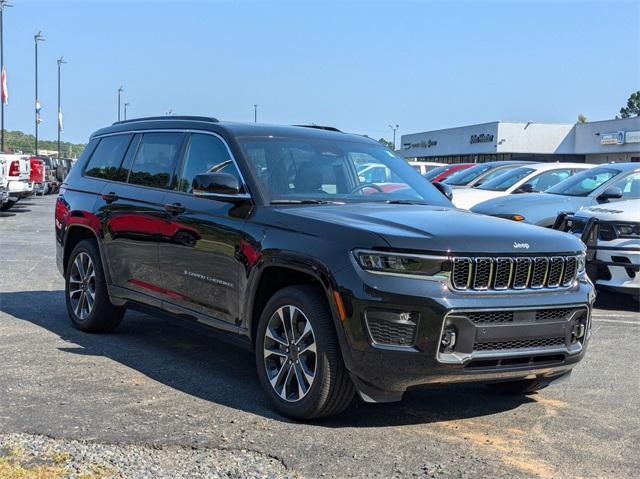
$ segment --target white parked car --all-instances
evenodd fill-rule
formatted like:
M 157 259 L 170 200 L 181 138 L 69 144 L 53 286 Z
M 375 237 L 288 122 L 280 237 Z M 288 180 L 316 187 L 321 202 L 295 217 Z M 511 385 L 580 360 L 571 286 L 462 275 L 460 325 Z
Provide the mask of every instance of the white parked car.
M 594 167 L 596 165 L 581 163 L 536 163 L 511 170 L 488 181 L 475 188 L 454 190 L 453 203 L 457 208 L 470 209 L 481 202 L 511 194 L 542 192 L 580 171 Z
M 560 215 L 554 227 L 574 234 L 580 237 L 587 246 L 587 272 L 591 280 L 599 287 L 640 297 L 640 198 L 583 208 L 572 215 Z
M 426 174 L 426 173 L 435 168 L 444 165 L 444 163 L 433 162 L 413 161 L 409 161 L 408 164 L 413 167 L 416 171 L 422 175 Z
M 8 182 L 8 167 L 5 159 L 0 156 L 0 209 L 7 203 L 9 199 Z
M 23 198 L 30 196 L 34 193 L 34 185 L 30 181 L 30 162 L 28 156 L 18 155 L 0 155 L 6 164 L 8 180 L 9 201 L 2 206 L 3 210 L 10 208 L 18 201 Z

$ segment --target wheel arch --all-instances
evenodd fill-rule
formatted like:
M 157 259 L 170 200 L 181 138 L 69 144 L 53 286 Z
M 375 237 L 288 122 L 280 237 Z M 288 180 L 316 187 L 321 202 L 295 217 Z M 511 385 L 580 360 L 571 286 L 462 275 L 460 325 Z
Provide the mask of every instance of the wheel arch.
M 259 320 L 264 307 L 272 296 L 278 291 L 286 287 L 303 284 L 312 284 L 321 289 L 329 307 L 335 326 L 339 317 L 339 311 L 334 293 L 338 291 L 336 284 L 327 269 L 317 264 L 306 264 L 306 267 L 298 265 L 286 264 L 276 261 L 264 264 L 259 272 L 250 283 L 248 299 L 249 303 L 245 313 L 247 322 L 246 326 L 250 335 L 251 344 L 255 345 L 256 331 Z M 342 331 L 336 327 L 339 340 L 342 340 Z

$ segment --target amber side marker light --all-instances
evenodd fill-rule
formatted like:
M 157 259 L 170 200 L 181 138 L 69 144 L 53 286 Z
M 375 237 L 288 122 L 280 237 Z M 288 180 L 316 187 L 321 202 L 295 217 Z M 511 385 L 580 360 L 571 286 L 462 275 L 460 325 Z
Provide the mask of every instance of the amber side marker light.
M 346 314 L 342 300 L 340 295 L 338 291 L 334 291 L 333 296 L 335 301 L 339 316 L 341 321 L 344 321 L 346 318 Z
M 512 215 L 511 219 L 515 221 L 524 221 L 525 219 L 525 217 L 521 215 L 517 214 L 513 215 Z

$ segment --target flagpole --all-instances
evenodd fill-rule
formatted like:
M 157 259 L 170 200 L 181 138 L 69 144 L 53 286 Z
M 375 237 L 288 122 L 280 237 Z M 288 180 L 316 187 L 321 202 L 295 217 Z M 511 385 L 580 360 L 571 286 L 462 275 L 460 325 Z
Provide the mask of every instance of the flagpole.
M 57 138 L 57 144 L 58 158 L 62 157 L 61 156 L 61 133 L 62 129 L 61 112 L 61 65 L 67 63 L 62 56 L 57 60 L 58 71 L 57 69 L 58 79 L 58 96 L 57 100 L 58 102 L 57 109 L 58 113 L 57 118 L 58 129 Z
M 38 41 L 44 41 L 44 37 L 42 35 L 40 30 L 34 37 L 35 49 L 35 154 L 37 157 L 39 153 L 38 142 L 38 127 L 39 123 L 38 92 Z
M 5 77 L 6 82 L 6 74 L 4 70 L 3 41 L 3 13 L 5 7 L 11 7 L 7 0 L 0 0 L 0 71 Z M 5 138 L 4 119 L 4 98 L 0 98 L 0 153 L 4 153 L 4 142 Z M 4 82 L 1 86 L 4 97 Z

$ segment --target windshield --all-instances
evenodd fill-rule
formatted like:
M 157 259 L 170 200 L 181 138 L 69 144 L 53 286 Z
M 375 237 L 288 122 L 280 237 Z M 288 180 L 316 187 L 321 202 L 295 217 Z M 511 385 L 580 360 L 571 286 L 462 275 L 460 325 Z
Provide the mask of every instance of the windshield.
M 473 180 L 492 167 L 491 165 L 483 164 L 478 164 L 478 165 L 465 169 L 463 169 L 453 173 L 453 174 L 444 180 L 444 183 L 451 185 L 465 185 L 469 183 Z
M 570 196 L 586 196 L 610 179 L 617 175 L 621 171 L 610 168 L 595 168 L 577 174 L 559 183 L 546 191 L 546 193 Z
M 316 139 L 292 137 L 252 137 L 239 140 L 261 190 L 269 202 L 275 203 L 372 202 L 411 202 L 450 206 L 450 202 L 434 187 L 402 159 L 386 148 L 373 143 L 356 141 Z
M 432 180 L 452 167 L 452 165 L 445 165 L 434 168 L 422 176 L 424 178 L 430 181 Z
M 480 186 L 478 187 L 479 189 L 496 191 L 505 191 L 530 174 L 536 170 L 531 168 L 521 167 L 501 174 L 493 179 L 485 182 Z

